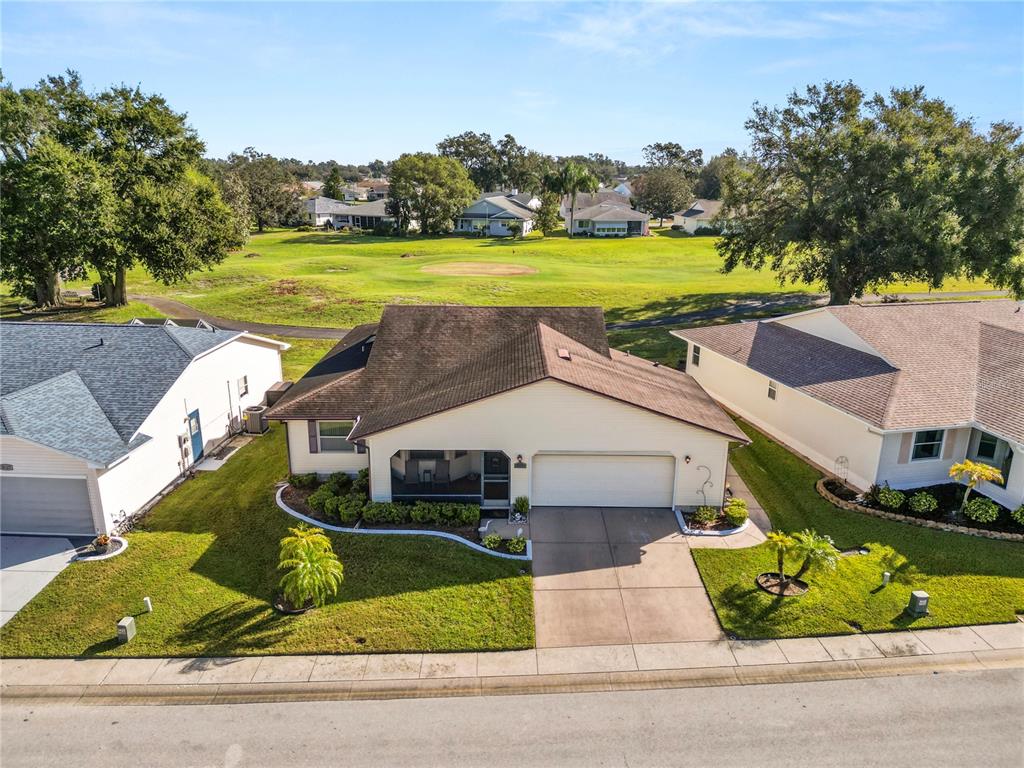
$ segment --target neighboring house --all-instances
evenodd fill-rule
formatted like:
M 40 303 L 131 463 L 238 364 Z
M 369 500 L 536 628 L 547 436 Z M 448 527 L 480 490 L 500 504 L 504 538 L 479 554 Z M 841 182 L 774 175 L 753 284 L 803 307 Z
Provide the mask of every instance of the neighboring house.
M 587 235 L 595 237 L 617 237 L 649 235 L 649 215 L 633 209 L 626 204 L 616 204 L 605 202 L 576 210 L 572 226 L 572 234 L 577 235 Z M 569 217 L 565 216 L 565 223 L 568 230 L 569 224 Z
M 366 201 L 369 199 L 370 191 L 368 188 L 355 185 L 342 187 L 342 196 L 345 202 Z
M 479 503 L 489 510 L 507 510 L 513 498 L 526 495 L 534 506 L 681 507 L 722 503 L 729 442 L 747 439 L 693 379 L 684 373 L 608 348 L 603 311 L 596 307 L 489 307 L 392 305 L 385 308 L 380 324 L 358 326 L 295 384 L 267 414 L 286 423 L 291 472 L 327 474 L 369 468 L 371 496 L 377 501 L 440 498 Z
M 90 536 L 111 531 L 121 520 L 137 511 L 239 427 L 243 408 L 263 402 L 265 392 L 282 379 L 280 352 L 290 345 L 246 333 L 168 323 L 159 325 L 135 322 L 124 325 L 4 322 L 0 323 L 0 421 L 0 532 Z
M 373 200 L 387 200 L 390 196 L 390 186 L 389 182 L 381 180 L 375 180 L 370 183 L 368 199 Z
M 495 236 L 506 236 L 512 234 L 508 227 L 512 222 L 518 222 L 522 228 L 521 234 L 524 236 L 532 230 L 536 211 L 528 205 L 532 196 L 513 193 L 497 193 L 485 193 L 463 211 L 455 221 L 455 232 L 478 232 L 483 231 L 487 234 Z
M 1011 509 L 1024 502 L 1024 310 L 1013 300 L 967 302 L 860 305 L 825 307 L 770 320 L 673 331 L 690 344 L 687 371 L 719 402 L 798 452 L 862 490 L 875 483 L 906 489 L 948 482 L 949 466 L 966 458 L 994 465 L 1003 471 L 1005 486 L 983 483 L 978 490 Z
M 722 229 L 727 228 L 728 222 L 720 221 L 718 218 L 724 202 L 717 200 L 697 199 L 686 209 L 673 214 L 673 225 L 681 228 L 692 235 L 698 229 L 712 227 Z
M 626 198 L 627 200 L 632 197 L 633 193 L 631 185 L 628 181 L 620 181 L 613 189 L 614 192 Z
M 348 207 L 344 202 L 319 195 L 302 202 L 303 218 L 309 225 L 318 227 L 323 226 L 329 226 L 336 228 L 348 225 L 343 223 Z
M 364 229 L 373 229 L 379 225 L 384 224 L 394 225 L 396 221 L 395 217 L 387 210 L 388 202 L 384 199 L 379 199 L 374 201 L 363 204 L 344 206 L 339 210 L 334 222 L 335 228 L 348 227 Z
M 602 203 L 629 207 L 630 203 L 629 199 L 609 189 L 602 189 L 593 193 L 581 192 L 577 194 L 575 204 L 576 210 L 591 207 Z M 572 195 L 564 195 L 561 202 L 559 211 L 561 218 L 567 218 L 572 202 Z
M 321 181 L 302 181 L 300 184 L 300 194 L 304 196 L 311 195 L 319 195 L 325 183 Z

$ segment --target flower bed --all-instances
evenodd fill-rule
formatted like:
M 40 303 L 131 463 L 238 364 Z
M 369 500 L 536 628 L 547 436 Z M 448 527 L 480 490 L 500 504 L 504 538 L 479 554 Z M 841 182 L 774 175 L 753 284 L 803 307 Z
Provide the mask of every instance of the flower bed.
M 997 522 L 988 524 L 971 521 L 967 524 L 948 521 L 948 509 L 959 507 L 959 494 L 952 505 L 944 499 L 951 498 L 945 486 L 953 486 L 954 492 L 961 487 L 954 484 L 902 491 L 907 499 L 919 493 L 937 491 L 934 495 L 939 506 L 929 512 L 914 511 L 908 503 L 902 504 L 897 512 L 886 509 L 880 504 L 870 502 L 866 495 L 852 490 L 834 478 L 821 478 L 815 486 L 820 495 L 840 508 L 864 513 L 876 517 L 932 528 L 988 538 L 1018 541 L 1024 541 L 1024 527 L 1013 521 L 1008 510 L 1002 509 Z
M 703 506 L 690 513 L 683 513 L 677 512 L 677 518 L 684 533 L 691 535 L 716 536 L 723 536 L 735 534 L 745 530 L 749 523 L 746 500 L 735 497 L 730 497 L 721 509 L 709 506 Z

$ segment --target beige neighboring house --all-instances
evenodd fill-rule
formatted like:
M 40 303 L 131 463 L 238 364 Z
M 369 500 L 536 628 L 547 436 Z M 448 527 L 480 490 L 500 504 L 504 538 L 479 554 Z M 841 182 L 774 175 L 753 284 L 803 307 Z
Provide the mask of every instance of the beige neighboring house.
M 620 237 L 645 236 L 649 234 L 649 215 L 629 207 L 627 199 L 617 195 L 623 203 L 603 202 L 583 208 L 577 208 L 572 223 L 572 234 L 596 237 Z M 571 225 L 568 215 L 565 220 L 566 229 Z
M 692 235 L 701 227 L 713 227 L 720 228 L 727 226 L 727 222 L 722 222 L 718 220 L 723 204 L 721 200 L 696 199 L 687 209 L 673 213 L 673 225 L 681 228 Z
M 673 331 L 689 345 L 687 370 L 716 400 L 799 453 L 863 491 L 875 482 L 905 489 L 949 482 L 950 465 L 966 458 L 1002 469 L 1005 484 L 983 483 L 977 490 L 1012 510 L 1024 502 L 1024 308 L 1012 299 L 939 303 L 857 305 L 825 307 L 769 320 Z
M 536 198 L 529 194 L 520 194 L 514 192 L 493 192 L 484 194 L 462 211 L 455 221 L 455 232 L 481 232 L 494 236 L 508 236 L 512 233 L 508 226 L 513 223 L 519 223 L 522 237 L 532 232 L 535 216 L 535 209 L 530 205 Z
M 268 415 L 287 424 L 289 466 L 294 473 L 369 472 L 371 497 L 376 500 L 444 499 L 478 503 L 492 513 L 505 514 L 514 498 L 526 495 L 534 506 L 579 506 L 676 508 L 723 502 L 729 442 L 747 438 L 689 375 L 608 348 L 603 312 L 598 307 L 488 307 L 391 305 L 384 310 L 380 323 L 355 328 L 282 397 Z

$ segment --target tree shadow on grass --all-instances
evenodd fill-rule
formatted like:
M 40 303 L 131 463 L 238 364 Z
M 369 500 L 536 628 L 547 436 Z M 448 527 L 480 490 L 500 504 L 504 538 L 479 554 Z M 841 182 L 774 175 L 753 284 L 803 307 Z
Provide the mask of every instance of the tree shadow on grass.
M 240 600 L 220 607 L 184 624 L 169 640 L 179 646 L 201 645 L 200 649 L 191 652 L 200 656 L 217 656 L 237 654 L 239 650 L 248 651 L 263 650 L 277 646 L 287 639 L 291 631 L 287 616 L 276 613 L 269 604 L 253 604 Z
M 817 294 L 793 291 L 774 292 L 716 293 L 684 293 L 634 306 L 608 308 L 605 312 L 605 319 L 609 324 L 622 325 L 656 319 L 665 324 L 679 324 L 687 322 L 704 322 L 717 319 L 744 316 L 774 316 L 808 308 L 816 303 Z

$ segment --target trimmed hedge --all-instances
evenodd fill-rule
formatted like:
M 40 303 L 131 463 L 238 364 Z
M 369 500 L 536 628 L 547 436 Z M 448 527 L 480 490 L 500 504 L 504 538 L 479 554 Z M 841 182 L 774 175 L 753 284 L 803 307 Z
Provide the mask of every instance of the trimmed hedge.
M 748 506 L 746 500 L 738 497 L 731 497 L 727 499 L 723 508 L 723 515 L 725 519 L 733 528 L 737 528 L 745 523 L 748 518 Z

